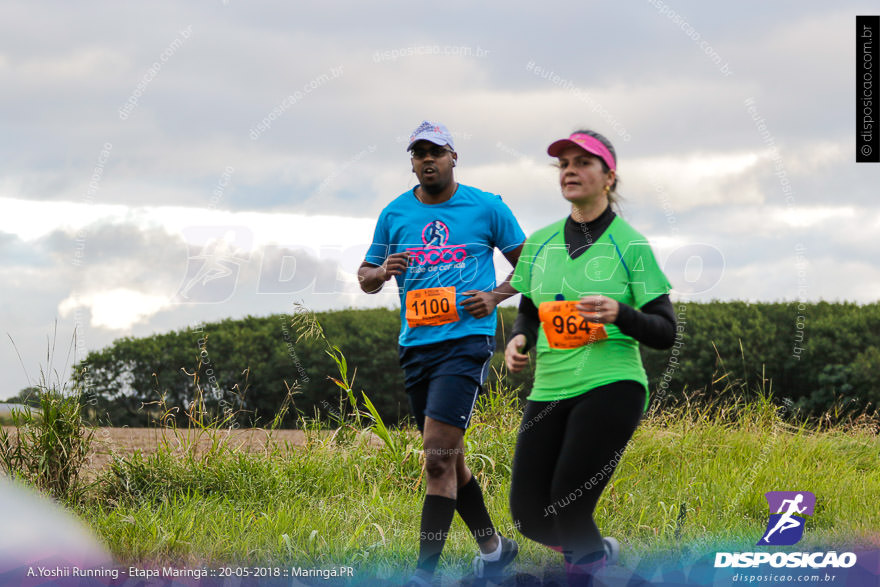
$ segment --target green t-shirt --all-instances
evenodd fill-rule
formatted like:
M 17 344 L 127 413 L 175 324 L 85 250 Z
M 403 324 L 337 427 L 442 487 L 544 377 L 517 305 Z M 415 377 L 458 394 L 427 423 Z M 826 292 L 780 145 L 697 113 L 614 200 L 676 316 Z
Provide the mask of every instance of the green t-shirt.
M 603 295 L 637 308 L 670 291 L 671 285 L 659 266 L 646 239 L 618 215 L 586 252 L 575 259 L 570 258 L 564 239 L 565 219 L 541 229 L 527 239 L 510 283 L 538 307 L 543 303 L 561 300 L 576 300 L 587 295 Z M 606 324 L 607 339 L 571 349 L 557 349 L 549 346 L 543 327 L 539 328 L 537 343 L 537 364 L 534 385 L 528 399 L 536 401 L 551 401 L 571 398 L 600 386 L 623 380 L 634 380 L 645 385 L 647 406 L 647 377 L 640 358 L 638 341 L 622 333 L 614 324 Z

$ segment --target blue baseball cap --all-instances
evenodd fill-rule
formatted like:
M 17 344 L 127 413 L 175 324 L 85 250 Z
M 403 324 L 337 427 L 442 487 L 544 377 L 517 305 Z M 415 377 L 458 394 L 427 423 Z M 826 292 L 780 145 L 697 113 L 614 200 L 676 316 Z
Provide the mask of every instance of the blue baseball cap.
M 428 141 L 437 145 L 444 146 L 448 145 L 453 150 L 455 149 L 452 136 L 444 124 L 427 121 L 423 121 L 411 134 L 407 151 L 410 151 L 415 143 L 422 140 Z

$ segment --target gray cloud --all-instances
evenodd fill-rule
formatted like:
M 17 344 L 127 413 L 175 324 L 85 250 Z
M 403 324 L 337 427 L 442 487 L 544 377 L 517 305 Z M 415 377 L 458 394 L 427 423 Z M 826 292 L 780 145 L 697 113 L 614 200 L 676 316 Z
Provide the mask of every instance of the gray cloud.
M 0 234 L 0 251 L 4 252 L 0 275 L 15 294 L 4 299 L 0 314 L 5 331 L 13 338 L 32 380 L 28 381 L 11 344 L 0 353 L 0 361 L 10 375 L 0 397 L 10 396 L 29 384 L 46 365 L 46 344 L 57 323 L 58 333 L 54 340 L 58 348 L 70 346 L 76 329 L 78 358 L 82 359 L 86 351 L 104 347 L 121 335 L 142 335 L 186 327 L 196 322 L 291 311 L 294 300 L 318 311 L 361 302 L 364 306 L 388 305 L 394 301 L 393 291 L 379 296 L 367 296 L 359 292 L 352 271 L 357 250 L 335 251 L 272 246 L 252 248 L 248 253 L 221 251 L 218 258 L 233 270 L 204 284 L 192 279 L 205 265 L 206 247 L 193 245 L 160 229 L 145 229 L 133 224 L 111 225 L 99 224 L 77 233 L 55 231 L 35 241 L 25 242 L 12 235 Z M 160 303 L 141 318 L 125 307 L 109 308 L 103 306 L 123 303 L 135 294 Z M 120 328 L 111 328 L 100 321 L 115 318 L 122 320 Z M 207 236 L 224 237 L 222 228 Z M 187 298 L 180 295 L 192 281 Z M 64 364 L 54 366 L 64 375 Z M 21 257 L 21 251 L 29 251 L 30 257 Z
M 427 18 L 410 3 L 267 3 L 258 8 L 233 0 L 227 3 L 126 5 L 95 1 L 73 8 L 65 3 L 6 2 L 0 32 L 6 42 L 0 53 L 0 121 L 0 198 L 125 205 L 130 215 L 91 224 L 82 235 L 60 224 L 37 240 L 23 240 L 12 225 L 0 232 L 0 272 L 13 294 L 0 315 L 30 363 L 45 355 L 45 337 L 64 306 L 63 337 L 80 321 L 88 348 L 100 348 L 122 332 L 90 325 L 130 299 L 149 311 L 123 332 L 138 335 L 184 327 L 193 321 L 283 311 L 298 297 L 317 309 L 395 304 L 395 294 L 361 295 L 350 278 L 362 250 L 318 251 L 293 236 L 281 247 L 218 250 L 212 267 L 183 237 L 151 223 L 137 225 L 138 206 L 186 206 L 193 226 L 201 224 L 198 209 L 318 214 L 373 218 L 389 200 L 415 184 L 404 148 L 407 134 L 423 117 L 444 120 L 457 135 L 459 180 L 501 194 L 529 231 L 567 213 L 544 148 L 551 141 L 585 124 L 611 135 L 618 149 L 627 218 L 651 238 L 717 247 L 725 268 L 706 298 L 779 299 L 796 295 L 795 243 L 807 244 L 812 297 L 868 300 L 879 279 L 872 256 L 880 166 L 853 164 L 852 35 L 855 15 L 873 12 L 870 2 L 750 2 L 715 6 L 693 0 L 665 4 L 679 15 L 678 23 L 648 2 L 612 5 L 565 3 L 551 7 L 454 3 Z M 103 147 L 113 145 L 96 185 L 91 186 Z M 780 163 L 794 195 L 788 202 L 775 163 Z M 13 374 L 18 360 L 10 349 L 0 361 Z M 730 67 L 728 76 L 712 61 L 708 48 Z M 767 154 L 767 136 L 779 148 L 775 159 Z M 133 96 L 137 99 L 125 118 L 118 112 Z M 761 128 L 745 105 L 753 97 Z M 614 133 L 616 124 L 632 135 L 629 141 Z M 179 296 L 191 281 L 189 303 Z M 865 276 L 856 288 L 851 275 Z

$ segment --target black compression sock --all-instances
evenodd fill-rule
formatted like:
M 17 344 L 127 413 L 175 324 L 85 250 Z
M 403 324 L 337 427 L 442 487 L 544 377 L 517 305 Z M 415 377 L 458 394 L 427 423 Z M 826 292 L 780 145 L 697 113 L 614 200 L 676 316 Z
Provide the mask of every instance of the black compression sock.
M 426 495 L 423 507 L 421 520 L 420 547 L 417 568 L 433 575 L 438 563 L 440 555 L 450 528 L 455 511 L 456 500 L 442 496 L 434 495 Z
M 478 543 L 484 543 L 497 533 L 496 532 L 485 504 L 481 488 L 475 477 L 472 475 L 470 481 L 458 489 L 456 504 L 456 509 Z

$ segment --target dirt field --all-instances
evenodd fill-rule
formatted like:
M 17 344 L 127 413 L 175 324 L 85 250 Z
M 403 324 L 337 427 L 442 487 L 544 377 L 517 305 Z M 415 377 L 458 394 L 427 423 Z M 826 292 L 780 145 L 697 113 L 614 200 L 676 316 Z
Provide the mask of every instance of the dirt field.
M 103 469 L 110 462 L 112 454 L 130 454 L 137 450 L 147 453 L 154 453 L 164 441 L 170 448 L 179 447 L 182 441 L 190 445 L 196 439 L 200 451 L 208 450 L 211 443 L 207 435 L 201 435 L 196 431 L 178 431 L 177 436 L 172 430 L 153 428 L 122 428 L 105 427 L 95 429 L 92 446 L 91 470 L 96 471 Z M 216 437 L 235 450 L 250 452 L 261 452 L 265 450 L 269 441 L 269 433 L 262 429 L 244 429 L 220 432 Z M 304 433 L 299 430 L 276 430 L 271 435 L 271 444 L 282 450 L 293 450 L 304 442 Z M 12 427 L 3 427 L 12 433 Z
M 172 430 L 153 428 L 116 428 L 104 427 L 95 430 L 93 444 L 91 469 L 98 470 L 104 468 L 110 461 L 112 454 L 129 454 L 139 450 L 144 453 L 155 453 L 161 443 L 167 443 L 169 447 L 175 448 L 184 444 L 188 446 L 197 440 L 199 452 L 210 448 L 211 441 L 207 434 L 196 431 L 179 431 L 175 434 Z M 276 448 L 283 450 L 293 450 L 304 443 L 304 433 L 299 430 L 277 430 L 271 433 L 271 441 L 268 431 L 261 429 L 243 429 L 225 431 L 217 434 L 217 438 L 235 450 L 246 452 L 264 452 L 270 442 Z

